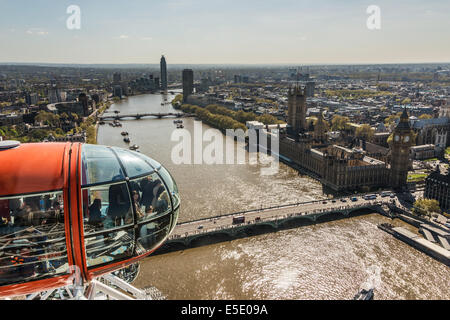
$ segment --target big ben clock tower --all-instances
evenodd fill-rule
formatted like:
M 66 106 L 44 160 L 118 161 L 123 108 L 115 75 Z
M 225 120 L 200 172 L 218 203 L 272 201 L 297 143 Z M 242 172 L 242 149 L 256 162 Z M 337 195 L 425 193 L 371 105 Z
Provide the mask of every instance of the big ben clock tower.
M 390 167 L 391 187 L 398 189 L 406 187 L 407 183 L 408 168 L 409 166 L 410 149 L 412 144 L 413 133 L 410 126 L 408 115 L 405 108 L 399 122 L 393 133 L 393 138 L 391 146 L 391 160 Z

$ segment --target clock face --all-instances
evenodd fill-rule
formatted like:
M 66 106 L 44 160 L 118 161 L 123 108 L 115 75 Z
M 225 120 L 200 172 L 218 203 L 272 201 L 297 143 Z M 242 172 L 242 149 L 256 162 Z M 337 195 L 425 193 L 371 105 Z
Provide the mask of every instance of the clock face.
M 405 136 L 404 140 L 405 142 L 409 142 L 410 137 L 409 136 Z
M 400 138 L 399 135 L 395 135 L 395 139 L 394 137 L 395 141 L 397 141 L 398 142 Z

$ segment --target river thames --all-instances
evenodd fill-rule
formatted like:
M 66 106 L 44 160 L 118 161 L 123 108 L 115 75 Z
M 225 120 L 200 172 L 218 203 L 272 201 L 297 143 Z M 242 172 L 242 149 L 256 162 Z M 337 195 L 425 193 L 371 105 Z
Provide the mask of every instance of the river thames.
M 378 223 L 387 222 L 411 229 L 410 225 L 374 214 L 356 217 L 241 239 L 150 257 L 141 262 L 141 272 L 133 284 L 138 287 L 154 286 L 168 299 L 352 299 L 361 287 L 367 284 L 374 284 L 375 299 L 450 299 L 450 274 L 447 266 L 414 249 L 377 228 Z M 97 143 L 128 148 L 120 133 L 127 130 L 132 144 L 137 144 L 141 152 L 162 163 L 172 174 L 178 185 L 182 203 L 179 222 L 209 217 L 232 212 L 276 205 L 326 198 L 320 183 L 281 163 L 275 175 L 261 175 L 262 164 L 251 165 L 247 164 L 175 164 L 172 160 L 172 150 L 179 142 L 170 140 L 176 126 L 172 118 L 158 119 L 144 118 L 139 120 L 122 120 L 123 128 L 114 128 L 108 125 L 99 126 Z M 176 112 L 170 104 L 161 104 L 172 99 L 174 95 L 149 94 L 130 97 L 111 106 L 109 112 L 117 110 L 123 114 Z M 183 118 L 184 128 L 194 136 L 194 118 Z M 201 124 L 203 132 L 211 127 Z

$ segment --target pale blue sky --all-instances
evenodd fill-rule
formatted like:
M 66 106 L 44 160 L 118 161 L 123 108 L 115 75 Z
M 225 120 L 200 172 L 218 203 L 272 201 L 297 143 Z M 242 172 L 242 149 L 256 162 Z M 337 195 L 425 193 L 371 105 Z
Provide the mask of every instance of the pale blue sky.
M 208 0 L 70 0 L 0 0 L 0 62 L 94 63 L 159 63 L 160 54 L 166 55 L 168 63 L 254 63 L 258 64 L 358 63 L 450 62 L 450 0 L 419 1 L 415 0 L 375 1 L 335 0 L 228 0 L 224 1 Z M 65 27 L 68 15 L 65 10 L 71 3 L 81 7 L 81 30 L 69 30 Z M 378 5 L 381 10 L 381 30 L 369 30 L 366 26 L 367 15 L 366 10 L 369 5 Z

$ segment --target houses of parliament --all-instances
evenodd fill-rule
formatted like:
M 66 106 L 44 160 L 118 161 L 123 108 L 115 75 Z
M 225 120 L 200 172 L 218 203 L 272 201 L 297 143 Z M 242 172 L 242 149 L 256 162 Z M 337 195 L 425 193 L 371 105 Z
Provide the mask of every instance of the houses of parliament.
M 412 143 L 412 132 L 408 119 L 408 114 L 404 111 L 393 133 L 393 138 L 390 147 L 390 154 L 387 161 L 383 161 L 368 156 L 363 150 L 356 148 L 350 149 L 330 142 L 327 135 L 327 123 L 320 114 L 316 123 L 312 125 L 307 119 L 306 93 L 302 88 L 296 86 L 288 91 L 288 107 L 287 128 L 285 132 L 280 133 L 279 150 L 281 158 L 287 158 L 296 165 L 319 179 L 323 185 L 335 191 L 365 191 L 388 187 L 398 189 L 406 188 L 409 163 L 409 156 Z

